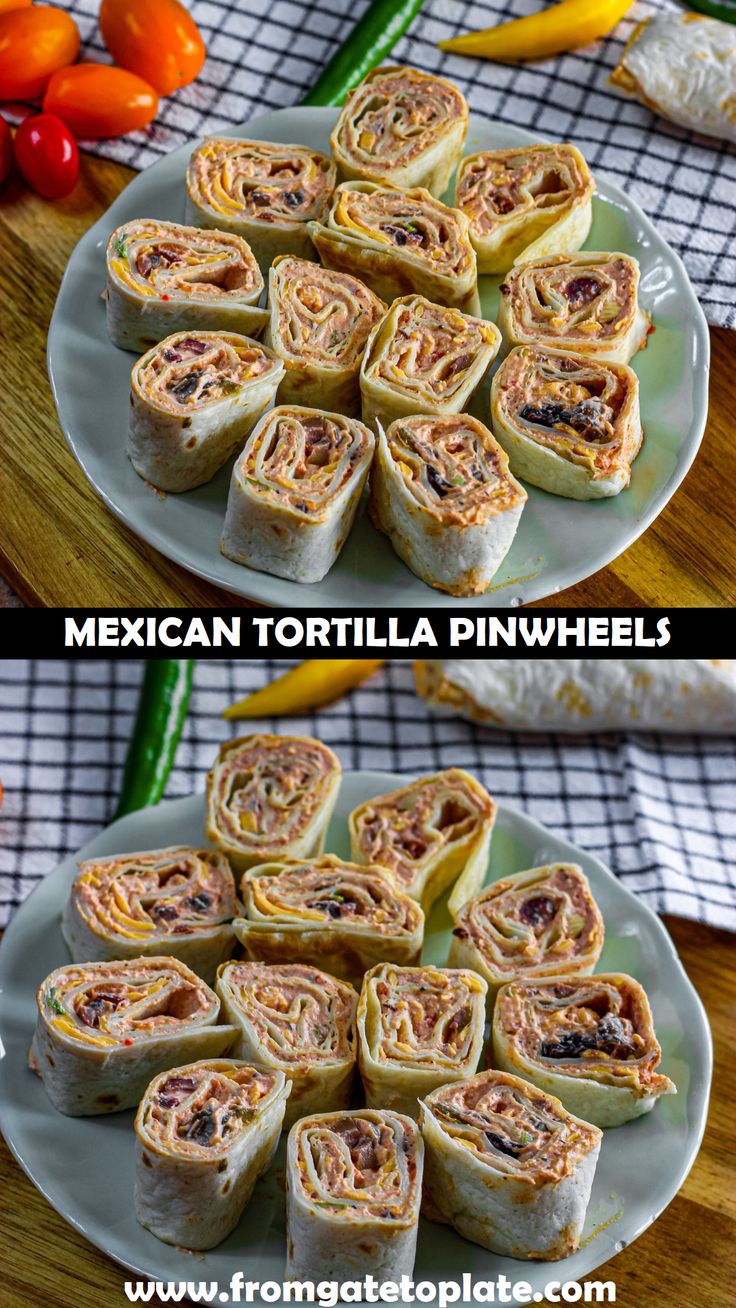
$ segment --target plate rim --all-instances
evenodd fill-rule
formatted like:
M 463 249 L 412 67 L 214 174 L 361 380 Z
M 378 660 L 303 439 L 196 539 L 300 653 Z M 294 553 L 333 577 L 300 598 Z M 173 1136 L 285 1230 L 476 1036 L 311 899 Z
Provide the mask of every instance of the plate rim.
M 89 484 L 110 511 L 137 539 L 192 575 L 235 596 L 267 607 L 310 606 L 310 587 L 243 566 L 243 584 L 238 586 L 223 579 L 212 564 L 184 558 L 176 544 L 173 548 L 165 532 L 144 522 L 145 532 L 131 520 L 130 511 L 86 468 L 70 416 L 63 417 L 62 380 L 55 372 L 53 360 L 58 336 L 63 332 L 62 303 L 74 278 L 73 265 L 83 245 L 85 251 L 109 235 L 109 216 L 129 190 L 150 173 L 176 159 L 186 159 L 204 138 L 174 149 L 134 176 L 96 221 L 84 232 L 71 251 L 60 283 L 49 325 L 46 352 L 47 373 L 59 423 L 66 443 Z M 612 564 L 646 532 L 674 496 L 691 469 L 702 442 L 708 419 L 711 346 L 708 324 L 682 258 L 665 239 L 639 204 L 606 176 L 600 176 L 598 191 L 638 221 L 652 242 L 665 250 L 679 272 L 679 291 L 686 290 L 689 309 L 684 321 L 689 327 L 693 397 L 693 425 L 677 455 L 677 463 L 650 502 L 645 513 L 629 520 L 614 554 L 605 554 L 591 567 L 589 562 L 575 568 L 572 564 L 559 575 L 557 583 L 536 588 L 522 603 L 527 606 L 581 583 Z M 516 607 L 513 579 L 495 588 L 492 580 L 489 588 L 477 597 L 450 597 L 427 586 L 428 597 L 417 598 L 417 603 L 459 611 L 467 607 Z M 316 120 L 334 120 L 339 110 L 327 107 L 294 105 L 268 111 L 217 134 L 236 137 L 247 129 L 250 135 L 259 123 L 298 111 Z M 526 144 L 548 142 L 548 137 L 505 122 L 501 127 L 514 131 Z M 276 585 L 293 589 L 294 595 L 271 601 L 267 593 Z M 349 601 L 327 594 L 319 602 L 342 608 L 352 607 Z M 469 124 L 470 133 L 475 119 L 492 128 L 497 125 L 486 115 L 472 111 Z M 362 606 L 389 609 L 398 601 L 378 598 Z M 330 572 L 316 585 L 330 589 Z
M 683 965 L 670 934 L 659 916 L 645 901 L 626 886 L 602 860 L 571 842 L 512 804 L 498 803 L 498 815 L 509 814 L 512 821 L 531 828 L 535 836 L 552 840 L 572 856 L 584 855 L 609 882 L 613 882 L 624 900 L 632 900 L 654 928 L 660 943 L 679 973 L 679 979 L 699 1015 L 706 1056 L 703 1102 L 696 1129 L 682 1163 L 676 1190 L 665 1199 L 654 1202 L 654 1209 L 634 1230 L 626 1242 L 626 1248 L 642 1235 L 661 1215 L 680 1191 L 699 1153 L 709 1113 L 713 1068 L 713 1042 L 709 1019 L 703 1001 Z M 8 1128 L 8 1115 L 4 1099 L 0 1097 L 0 1131 L 14 1157 L 28 1178 L 58 1214 L 106 1257 L 145 1280 L 160 1279 L 132 1261 L 123 1259 L 107 1247 L 85 1227 L 84 1222 L 62 1211 L 35 1174 L 35 1170 L 24 1158 Z M 94 853 L 96 844 L 112 830 L 123 829 L 151 809 L 140 809 L 110 822 L 97 831 L 80 849 L 68 855 L 40 880 L 15 912 L 0 941 L 0 994 L 8 939 L 14 937 L 18 920 L 24 921 L 30 914 L 29 906 L 50 877 L 55 877 L 70 860 L 76 862 Z M 376 794 L 412 780 L 414 773 L 395 773 L 371 769 L 349 769 L 342 776 L 359 777 L 364 784 L 377 784 Z M 170 813 L 173 821 L 176 812 L 191 808 L 194 802 L 204 804 L 204 792 L 195 792 L 189 795 L 163 800 L 151 808 Z M 613 1255 L 608 1251 L 601 1261 L 581 1276 L 588 1278 Z

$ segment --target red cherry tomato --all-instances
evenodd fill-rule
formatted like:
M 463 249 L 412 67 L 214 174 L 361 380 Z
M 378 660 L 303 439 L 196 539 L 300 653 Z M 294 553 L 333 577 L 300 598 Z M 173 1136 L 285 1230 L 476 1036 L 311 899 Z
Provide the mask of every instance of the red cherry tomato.
M 13 145 L 12 134 L 9 126 L 5 119 L 0 116 L 0 184 L 4 181 L 8 174 L 12 165 L 13 155 Z
M 17 128 L 14 146 L 16 163 L 27 182 L 44 197 L 55 199 L 68 195 L 75 187 L 79 172 L 79 155 L 74 139 L 65 123 L 55 116 L 45 113 L 27 118 Z
M 179 0 L 102 0 L 99 17 L 100 30 L 106 46 L 119 65 L 137 74 L 164 96 L 193 81 L 201 70 L 206 54 L 204 43 L 195 22 Z
M 158 97 L 152 87 L 134 74 L 120 68 L 99 64 L 83 63 L 59 70 L 51 77 L 43 102 L 44 112 L 58 115 L 77 138 L 115 137 L 143 127 L 155 118 L 158 108 Z
M 80 36 L 75 22 L 64 10 L 42 5 L 35 5 L 0 13 L 0 100 L 33 100 L 43 95 L 51 74 L 76 60 L 80 47 Z

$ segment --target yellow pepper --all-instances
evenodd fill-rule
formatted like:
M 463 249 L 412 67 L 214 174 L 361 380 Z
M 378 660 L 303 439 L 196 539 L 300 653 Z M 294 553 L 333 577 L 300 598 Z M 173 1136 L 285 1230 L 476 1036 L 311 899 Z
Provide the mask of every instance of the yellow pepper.
M 612 30 L 632 5 L 633 0 L 599 0 L 598 4 L 587 0 L 563 0 L 537 13 L 474 33 L 470 33 L 438 43 L 441 49 L 464 55 L 511 62 L 543 58 L 587 45 Z
M 252 718 L 272 716 L 297 715 L 310 709 L 328 704 L 363 681 L 384 664 L 384 659 L 312 659 L 304 661 L 274 681 L 224 711 L 223 716 L 228 719 Z

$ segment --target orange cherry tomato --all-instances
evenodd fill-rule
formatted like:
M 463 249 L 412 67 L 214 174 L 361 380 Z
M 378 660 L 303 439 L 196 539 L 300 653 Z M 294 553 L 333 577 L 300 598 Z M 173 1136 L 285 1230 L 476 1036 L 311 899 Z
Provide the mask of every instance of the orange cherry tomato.
M 0 15 L 11 10 L 30 6 L 32 0 L 0 0 Z
M 75 60 L 80 49 L 80 35 L 76 24 L 66 11 L 43 5 L 35 5 L 0 13 L 0 100 L 34 100 L 42 95 L 52 74 Z
M 43 102 L 44 112 L 54 114 L 63 120 L 76 138 L 115 137 L 144 127 L 155 118 L 158 108 L 158 98 L 154 89 L 141 78 L 126 70 L 101 64 L 83 63 L 58 70 L 50 79 Z
M 160 95 L 166 96 L 195 79 L 202 68 L 206 54 L 204 43 L 195 22 L 179 0 L 102 0 L 99 17 L 100 30 L 106 46 L 119 65 L 136 73 L 154 87 Z

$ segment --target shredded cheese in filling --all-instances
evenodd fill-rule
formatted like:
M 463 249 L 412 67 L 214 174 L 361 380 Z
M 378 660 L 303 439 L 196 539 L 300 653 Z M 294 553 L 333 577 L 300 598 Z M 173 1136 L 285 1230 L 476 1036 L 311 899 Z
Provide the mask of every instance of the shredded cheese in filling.
M 485 426 L 467 414 L 436 416 L 418 416 L 396 420 L 386 433 L 389 451 L 408 491 L 424 510 L 443 522 L 467 525 L 482 523 L 492 516 L 522 504 L 526 497 L 522 488 L 509 477 L 508 458 Z
M 326 1120 L 305 1118 L 297 1127 L 296 1180 L 302 1195 L 315 1205 L 328 1207 L 334 1219 L 347 1221 L 370 1217 L 389 1221 L 414 1220 L 417 1197 L 416 1130 L 408 1120 L 392 1113 L 367 1110 L 350 1115 L 333 1114 Z
M 176 960 L 154 958 L 117 962 L 73 965 L 53 972 L 40 994 L 41 1009 L 48 1024 L 60 1033 L 81 1044 L 102 1047 L 137 1044 L 151 1037 L 176 1032 L 215 1017 L 219 1005 L 209 988 Z
M 262 378 L 279 366 L 274 358 L 255 342 L 234 335 L 203 332 L 196 335 L 183 333 L 168 338 L 152 349 L 135 367 L 133 373 L 133 388 L 151 404 L 173 414 L 187 413 L 236 395 L 243 387 Z
M 330 226 L 353 236 L 400 251 L 402 256 L 445 276 L 462 277 L 474 268 L 475 256 L 467 234 L 464 218 L 456 211 L 446 206 L 420 187 L 404 192 L 391 188 L 376 187 L 367 191 L 340 185 L 336 190 Z
M 383 70 L 378 69 L 351 93 L 341 114 L 334 137 L 336 146 L 347 161 L 367 175 L 388 176 L 397 169 L 405 166 L 440 142 L 457 120 L 467 115 L 467 105 L 460 91 L 446 80 L 405 68 L 391 68 Z
M 232 963 L 224 969 L 221 978 L 232 1000 L 255 1033 L 261 1046 L 270 1059 L 283 1066 L 286 1073 L 315 1064 L 339 1062 L 354 1057 L 355 1042 L 354 1023 L 358 997 L 352 987 L 315 968 L 301 964 L 267 965 L 256 963 Z
M 223 747 L 210 775 L 214 813 L 218 830 L 244 846 L 271 849 L 285 846 L 297 838 L 311 822 L 324 803 L 329 789 L 340 769 L 336 756 L 320 742 L 306 737 L 256 735 Z
M 207 933 L 235 917 L 237 908 L 233 878 L 226 862 L 211 850 L 182 848 L 91 861 L 83 865 L 72 892 L 76 908 L 88 926 L 97 934 L 113 935 L 125 940 L 151 940 L 155 938 Z
M 263 279 L 254 256 L 245 241 L 238 235 L 150 220 L 139 220 L 122 225 L 113 233 L 108 246 L 108 267 L 115 280 L 128 289 L 148 298 L 165 297 L 172 300 L 209 300 L 227 297 L 249 303 L 257 301 L 263 288 Z
M 369 988 L 366 1027 L 371 1056 L 379 1063 L 392 1063 L 414 1069 L 461 1068 L 468 1059 L 480 1025 L 482 1031 L 485 1012 L 485 993 L 478 977 L 472 972 L 459 969 L 440 969 L 430 966 L 405 968 L 385 964 L 379 973 L 366 982 Z
M 365 930 L 393 935 L 414 932 L 421 921 L 421 910 L 413 900 L 394 888 L 390 879 L 377 870 L 343 862 L 333 856 L 327 855 L 313 861 L 284 866 L 277 873 L 259 876 L 257 869 L 243 880 L 243 893 L 249 917 L 308 925 L 329 924 L 341 930 Z
M 458 207 L 467 214 L 473 234 L 478 237 L 486 237 L 500 228 L 512 226 L 534 214 L 535 222 L 529 241 L 557 221 L 576 199 L 585 200 L 594 190 L 593 180 L 581 154 L 568 144 L 560 144 L 481 152 L 467 157 L 461 165 L 458 175 L 456 202 Z
M 228 219 L 246 218 L 263 223 L 292 224 L 318 219 L 323 215 L 335 183 L 335 165 L 326 155 L 299 145 L 285 145 L 227 138 L 211 138 L 192 155 L 187 175 L 188 189 L 195 202 Z
M 368 379 L 382 382 L 423 399 L 447 403 L 467 385 L 468 377 L 477 369 L 478 359 L 495 346 L 497 337 L 492 325 L 454 309 L 436 305 L 417 295 L 410 302 L 393 308 L 375 339 L 365 366 L 365 374 Z
M 369 332 L 385 311 L 385 305 L 363 283 L 349 274 L 328 270 L 313 262 L 285 256 L 273 264 L 271 295 L 278 307 L 277 331 L 274 346 L 286 359 L 345 367 L 359 363 Z
M 234 1145 L 244 1130 L 256 1122 L 264 1104 L 273 1091 L 276 1081 L 273 1073 L 250 1066 L 232 1067 L 220 1061 L 194 1064 L 174 1069 L 159 1076 L 150 1087 L 142 1104 L 138 1123 L 144 1143 L 161 1147 L 183 1159 L 204 1159 L 223 1155 Z
M 359 469 L 363 467 L 371 444 L 371 435 L 362 423 L 336 414 L 327 414 L 314 410 L 283 405 L 272 411 L 245 450 L 240 467 L 253 492 L 261 499 L 280 505 L 286 505 L 307 518 L 324 511 L 354 479 Z
M 637 314 L 638 265 L 634 259 L 624 255 L 590 254 L 584 252 L 575 256 L 554 256 L 521 264 L 510 271 L 500 289 L 502 295 L 509 297 L 512 317 L 516 329 L 562 340 L 571 349 L 574 341 L 582 345 L 598 342 L 614 341 L 629 330 Z

